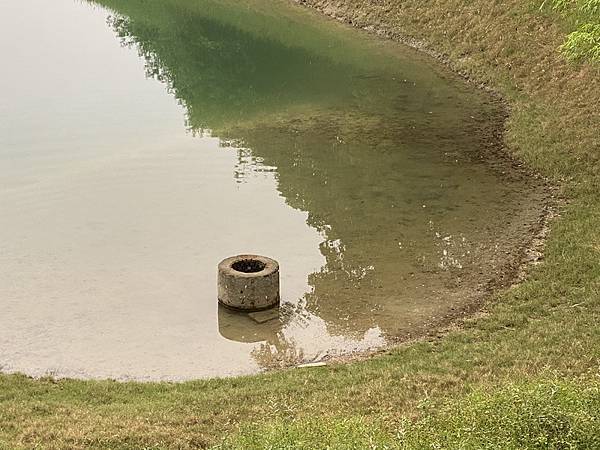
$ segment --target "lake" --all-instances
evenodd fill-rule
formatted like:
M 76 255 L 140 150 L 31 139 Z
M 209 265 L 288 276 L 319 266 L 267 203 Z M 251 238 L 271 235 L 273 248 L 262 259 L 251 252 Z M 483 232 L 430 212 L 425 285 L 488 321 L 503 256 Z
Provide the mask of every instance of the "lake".
M 0 47 L 2 54 L 0 121 L 0 369 L 37 376 L 155 380 L 178 380 L 243 374 L 370 351 L 422 335 L 460 316 L 511 274 L 541 215 L 542 188 L 501 153 L 504 115 L 501 103 L 415 50 L 367 35 L 285 1 L 100 0 L 96 2 L 65 0 L 0 1 Z M 253 252 L 277 259 L 281 267 L 282 304 L 277 317 L 264 323 L 217 306 L 216 266 L 224 257 Z

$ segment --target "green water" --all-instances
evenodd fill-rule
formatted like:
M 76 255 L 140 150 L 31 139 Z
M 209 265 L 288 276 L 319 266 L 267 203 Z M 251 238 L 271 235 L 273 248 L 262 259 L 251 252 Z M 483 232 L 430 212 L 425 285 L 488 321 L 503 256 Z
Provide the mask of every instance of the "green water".
M 104 0 L 81 4 L 63 0 L 40 9 L 39 0 L 28 0 L 20 14 L 90 21 L 76 43 L 56 42 L 55 54 L 74 44 L 82 54 L 55 68 L 48 61 L 37 80 L 45 93 L 52 71 L 88 81 L 84 106 L 79 96 L 56 96 L 61 105 L 73 105 L 61 120 L 45 103 L 13 98 L 24 114 L 0 111 L 13 121 L 0 144 L 0 159 L 11 164 L 1 195 L 9 212 L 0 223 L 5 246 L 6 269 L 0 269 L 1 297 L 10 312 L 4 316 L 6 350 L 0 351 L 0 365 L 35 374 L 51 371 L 71 376 L 179 379 L 253 372 L 268 367 L 315 360 L 380 347 L 421 332 L 455 314 L 479 296 L 513 261 L 539 214 L 539 191 L 497 154 L 503 115 L 497 103 L 423 56 L 398 45 L 377 40 L 283 1 Z M 234 253 L 265 253 L 281 262 L 283 304 L 278 318 L 260 324 L 248 317 L 217 308 L 214 277 L 217 261 Z M 26 283 L 15 277 L 15 268 L 30 262 L 43 283 Z M 34 106 L 41 120 L 50 120 L 46 137 L 26 120 Z M 47 276 L 48 265 L 74 279 L 69 283 Z M 56 166 L 72 170 L 56 181 Z M 40 349 L 50 344 L 54 350 L 40 358 Z M 14 85 L 25 84 L 15 70 Z M 40 203 L 50 209 L 38 218 Z M 77 313 L 54 316 L 69 307 Z M 41 312 L 28 314 L 41 301 Z

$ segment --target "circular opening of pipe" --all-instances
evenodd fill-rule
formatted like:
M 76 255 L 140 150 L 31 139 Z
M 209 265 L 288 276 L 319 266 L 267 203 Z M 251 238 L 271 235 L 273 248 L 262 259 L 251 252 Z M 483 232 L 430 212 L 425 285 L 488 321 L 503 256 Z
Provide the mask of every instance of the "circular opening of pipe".
M 233 309 L 247 312 L 265 310 L 276 306 L 280 304 L 279 281 L 279 266 L 276 260 L 262 256 L 245 254 L 226 258 L 218 264 L 218 300 L 223 306 Z
M 258 260 L 250 259 L 245 259 L 243 260 L 237 261 L 232 264 L 232 269 L 238 272 L 247 273 L 254 273 L 259 272 L 265 269 L 266 265 L 264 262 Z

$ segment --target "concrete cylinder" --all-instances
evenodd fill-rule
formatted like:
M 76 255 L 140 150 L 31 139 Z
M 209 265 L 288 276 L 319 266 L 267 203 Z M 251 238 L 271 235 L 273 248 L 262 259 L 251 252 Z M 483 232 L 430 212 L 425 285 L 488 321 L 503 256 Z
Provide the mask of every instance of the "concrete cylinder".
M 224 259 L 218 266 L 218 301 L 223 305 L 229 308 L 242 311 L 259 311 L 277 306 L 280 302 L 279 283 L 279 265 L 275 260 L 263 256 L 253 255 L 240 255 Z

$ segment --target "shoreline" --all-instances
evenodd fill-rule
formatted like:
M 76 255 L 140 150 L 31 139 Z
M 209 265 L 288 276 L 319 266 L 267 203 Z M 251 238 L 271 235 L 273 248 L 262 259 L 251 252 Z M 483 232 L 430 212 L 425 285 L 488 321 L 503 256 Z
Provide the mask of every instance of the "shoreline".
M 471 85 L 489 95 L 499 103 L 503 116 L 498 128 L 499 139 L 490 149 L 482 150 L 482 156 L 496 158 L 510 169 L 514 170 L 519 178 L 533 178 L 536 184 L 530 188 L 539 191 L 544 195 L 539 204 L 541 213 L 536 219 L 534 228 L 527 236 L 526 246 L 512 248 L 513 258 L 474 295 L 465 300 L 461 307 L 439 319 L 421 324 L 414 333 L 407 333 L 402 336 L 391 336 L 388 345 L 366 351 L 351 352 L 315 360 L 311 362 L 327 362 L 345 364 L 379 356 L 401 346 L 406 346 L 425 340 L 440 339 L 449 332 L 459 329 L 468 321 L 487 314 L 486 307 L 504 292 L 515 287 L 524 282 L 532 269 L 544 259 L 544 252 L 552 221 L 560 216 L 560 212 L 568 203 L 562 191 L 563 187 L 560 183 L 554 183 L 535 169 L 528 166 L 511 151 L 505 143 L 506 125 L 511 113 L 511 104 L 500 91 L 488 83 L 482 82 L 458 67 L 446 54 L 436 51 L 429 43 L 392 31 L 390 27 L 383 27 L 372 24 L 363 24 L 345 14 L 340 14 L 340 9 L 331 5 L 331 0 L 290 0 L 292 2 L 326 17 L 381 39 L 389 40 L 412 49 L 420 54 L 429 56 Z M 294 364 L 269 368 L 259 373 L 265 373 L 303 366 Z

